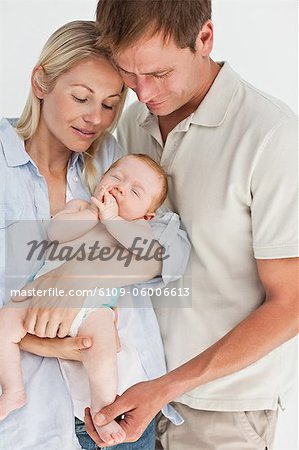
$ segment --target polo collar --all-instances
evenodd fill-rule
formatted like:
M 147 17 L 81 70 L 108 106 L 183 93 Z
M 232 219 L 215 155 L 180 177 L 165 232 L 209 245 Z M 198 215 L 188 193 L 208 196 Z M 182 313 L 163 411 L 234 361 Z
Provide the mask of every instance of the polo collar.
M 206 127 L 218 127 L 223 123 L 232 100 L 239 86 L 240 77 L 230 66 L 227 62 L 223 62 L 221 68 L 210 89 L 201 103 L 195 111 L 181 122 L 174 128 L 178 131 L 187 131 L 191 123 L 194 124 Z M 150 131 L 153 131 L 157 126 L 157 117 L 150 113 L 144 105 L 136 120 L 139 124 Z
M 223 123 L 232 100 L 238 88 L 240 77 L 230 66 L 227 62 L 224 62 L 220 71 L 219 72 L 210 89 L 201 103 L 190 117 L 190 123 L 207 127 L 218 127 Z

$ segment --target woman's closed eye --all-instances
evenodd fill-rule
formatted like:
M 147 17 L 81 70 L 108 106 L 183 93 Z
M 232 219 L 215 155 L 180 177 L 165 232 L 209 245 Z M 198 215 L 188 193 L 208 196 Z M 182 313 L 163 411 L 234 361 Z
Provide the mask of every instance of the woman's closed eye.
M 113 110 L 114 106 L 109 105 L 102 103 L 102 106 L 104 109 Z
M 73 99 L 77 102 L 81 103 L 85 103 L 87 100 L 87 98 L 81 98 L 77 97 L 74 95 L 72 95 Z
M 81 98 L 77 96 L 73 95 L 72 96 L 73 98 L 76 102 L 81 103 L 86 103 L 88 100 L 88 98 Z M 109 111 L 113 110 L 115 106 L 114 105 L 110 105 L 103 103 L 102 104 L 103 109 L 109 110 Z

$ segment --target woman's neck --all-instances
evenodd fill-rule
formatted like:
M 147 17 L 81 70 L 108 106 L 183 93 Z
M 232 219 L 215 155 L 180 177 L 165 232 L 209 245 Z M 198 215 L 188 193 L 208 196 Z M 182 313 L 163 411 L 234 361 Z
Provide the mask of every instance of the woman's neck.
M 40 126 L 32 137 L 25 142 L 25 149 L 37 166 L 41 173 L 45 172 L 53 174 L 60 174 L 66 170 L 71 153 L 72 152 L 68 149 L 60 142 L 48 131 L 45 132 L 41 127 Z

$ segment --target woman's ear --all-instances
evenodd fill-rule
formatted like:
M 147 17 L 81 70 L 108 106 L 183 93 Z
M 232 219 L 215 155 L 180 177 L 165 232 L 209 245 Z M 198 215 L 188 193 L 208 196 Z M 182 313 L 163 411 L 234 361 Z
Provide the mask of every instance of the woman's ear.
M 42 66 L 38 66 L 33 69 L 31 79 L 31 83 L 32 89 L 34 93 L 37 98 L 42 99 L 44 98 L 44 91 L 42 87 L 42 82 L 44 75 L 44 70 Z

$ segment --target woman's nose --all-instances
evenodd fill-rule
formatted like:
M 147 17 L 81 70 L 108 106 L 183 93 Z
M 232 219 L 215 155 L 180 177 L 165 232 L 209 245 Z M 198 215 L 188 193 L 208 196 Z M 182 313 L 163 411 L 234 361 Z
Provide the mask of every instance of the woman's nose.
M 101 114 L 101 110 L 98 108 L 93 108 L 95 109 L 88 111 L 89 112 L 85 113 L 84 118 L 85 121 L 90 123 L 94 125 L 98 125 L 100 124 L 102 119 Z

